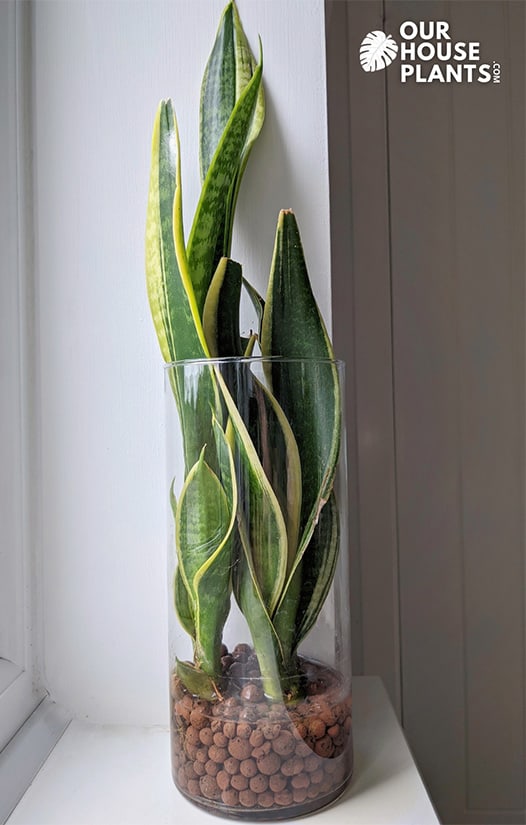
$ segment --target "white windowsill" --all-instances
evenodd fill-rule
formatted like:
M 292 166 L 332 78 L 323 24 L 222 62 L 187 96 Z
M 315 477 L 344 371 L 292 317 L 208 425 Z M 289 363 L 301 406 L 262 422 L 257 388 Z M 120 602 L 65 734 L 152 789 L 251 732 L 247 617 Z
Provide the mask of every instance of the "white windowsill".
M 221 821 L 187 802 L 175 789 L 170 777 L 168 731 L 160 728 L 141 728 L 93 725 L 79 720 L 73 720 L 27 791 L 7 821 L 7 825 L 165 825 L 182 822 L 186 825 L 199 825 Z M 298 823 L 342 825 L 430 825 L 438 821 L 381 682 L 377 677 L 356 677 L 353 683 L 355 758 L 355 776 L 343 797 L 328 809 L 294 821 Z
M 4 658 L 0 658 L 0 694 L 4 692 L 22 672 L 23 669 L 18 665 Z

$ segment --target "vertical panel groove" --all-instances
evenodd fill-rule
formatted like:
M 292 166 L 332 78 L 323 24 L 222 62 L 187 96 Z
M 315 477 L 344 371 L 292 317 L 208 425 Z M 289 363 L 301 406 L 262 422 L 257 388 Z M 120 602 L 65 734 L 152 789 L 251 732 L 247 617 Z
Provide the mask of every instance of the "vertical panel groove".
M 356 554 L 356 561 L 354 571 L 358 579 L 357 585 L 352 592 L 355 604 L 360 593 L 360 600 L 356 607 L 359 612 L 359 620 L 354 625 L 355 630 L 359 621 L 360 633 L 358 644 L 358 649 L 355 655 L 354 640 L 353 634 L 353 664 L 358 659 L 360 668 L 359 673 L 363 672 L 363 618 L 361 598 L 362 588 L 362 576 L 360 530 L 360 486 L 358 482 L 358 473 L 352 469 L 350 476 L 354 481 L 355 513 L 354 519 L 355 523 L 355 546 L 350 549 Z M 349 74 L 349 50 L 344 48 L 343 78 L 345 78 L 346 102 L 345 122 L 350 152 L 351 118 L 351 108 Z M 352 330 L 356 329 L 356 310 L 354 268 L 354 244 L 349 243 L 349 256 L 351 279 L 350 287 Z M 353 339 L 350 356 L 352 366 L 351 401 L 354 409 L 356 408 L 357 386 L 356 347 Z M 357 456 L 358 432 L 358 419 L 355 413 L 350 416 L 352 423 L 352 455 Z M 343 10 L 344 42 L 348 43 L 349 21 L 347 2 Z M 349 199 L 348 204 L 350 236 L 353 230 L 353 201 Z M 348 167 L 346 178 L 349 191 L 351 186 L 350 170 Z M 349 453 L 349 444 L 347 448 Z
M 455 149 L 455 131 L 454 86 L 450 86 L 448 97 L 449 133 L 448 139 L 450 163 L 449 216 L 449 227 L 452 254 L 450 275 L 451 279 L 451 295 L 455 349 L 458 354 L 455 367 L 455 378 L 456 436 L 458 447 L 457 475 L 459 534 L 459 564 L 461 604 L 462 692 L 464 742 L 468 742 L 468 729 L 469 721 L 467 684 L 469 679 L 466 650 L 466 628 L 467 616 L 464 506 L 463 431 L 463 406 L 464 402 L 462 377 L 463 361 L 463 351 L 461 327 L 461 310 L 459 304 L 459 292 L 458 285 L 459 279 L 457 213 L 456 197 L 457 185 L 457 155 Z M 464 747 L 463 775 L 462 780 L 463 803 L 465 808 L 469 809 L 467 778 L 469 774 L 469 749 Z M 445 0 L 445 19 L 451 21 L 451 1 Z
M 524 165 L 522 169 L 523 175 L 517 175 L 515 136 L 517 128 L 524 128 L 524 121 L 517 125 L 512 93 L 513 79 L 506 85 L 506 121 L 510 124 L 507 133 L 507 162 L 506 166 L 507 180 L 507 222 L 510 229 L 510 242 L 507 248 L 508 282 L 508 293 L 510 304 L 510 317 L 515 320 L 517 316 L 513 311 L 514 304 L 523 305 L 524 297 L 524 279 L 522 283 L 522 301 L 516 299 L 513 280 L 514 270 L 514 241 L 513 233 L 514 195 L 513 181 L 517 178 L 524 180 Z M 516 451 L 521 485 L 520 501 L 525 502 L 525 479 L 526 457 L 525 451 L 524 380 L 520 355 L 524 358 L 525 349 L 524 328 L 522 337 L 520 333 L 520 324 L 512 323 L 512 346 L 513 371 L 515 375 L 516 397 L 516 406 L 518 413 L 518 419 L 523 425 L 518 427 L 522 437 L 522 449 Z M 525 767 L 522 791 L 522 807 L 526 808 L 526 761 L 524 757 L 526 749 L 526 569 L 525 548 L 526 508 L 523 510 L 523 541 L 521 558 L 522 566 L 521 578 L 525 585 L 522 591 L 522 682 L 523 686 L 522 697 L 523 762 Z M 507 2 L 502 8 L 505 49 L 506 54 L 510 56 L 510 66 L 515 65 L 515 70 L 519 76 L 520 59 L 513 51 L 510 22 L 510 6 Z M 522 35 L 526 36 L 523 17 Z M 526 821 L 526 810 L 523 810 L 523 821 Z M 524 389 L 521 393 L 521 382 Z M 524 14 L 524 3 L 522 7 Z
M 363 633 L 361 595 L 360 526 L 360 502 L 356 455 L 358 441 L 356 408 L 357 378 L 354 335 L 348 336 L 348 310 L 352 319 L 352 331 L 356 329 L 354 287 L 354 250 L 350 239 L 353 224 L 352 205 L 349 195 L 351 187 L 349 161 L 351 139 L 349 71 L 347 42 L 349 25 L 347 4 L 326 0 L 326 52 L 328 85 L 327 89 L 331 218 L 331 267 L 333 334 L 335 353 L 346 361 L 346 415 L 348 426 L 347 458 L 349 471 L 349 485 L 351 580 L 352 662 L 354 674 L 363 674 Z
M 459 565 L 461 602 L 462 692 L 464 742 L 468 742 L 468 700 L 467 685 L 469 676 L 467 664 L 466 645 L 466 628 L 467 616 L 464 506 L 463 431 L 463 386 L 462 382 L 463 352 L 458 284 L 459 280 L 457 216 L 456 194 L 457 188 L 457 155 L 455 149 L 455 127 L 454 86 L 450 86 L 448 97 L 449 132 L 448 141 L 450 162 L 449 217 L 449 229 L 451 241 L 451 295 L 455 349 L 458 354 L 455 367 L 455 378 L 456 436 L 458 447 L 457 477 L 458 495 L 459 543 Z M 468 797 L 469 750 L 466 746 L 464 752 L 462 787 L 464 808 L 469 809 Z M 451 21 L 451 1 L 445 0 L 445 19 Z
M 353 408 L 349 411 L 356 439 L 349 452 L 355 451 L 355 465 L 351 470 L 351 502 L 359 508 L 359 546 L 354 553 L 361 569 L 354 568 L 354 577 L 359 573 L 361 592 L 357 599 L 362 609 L 359 631 L 363 647 L 363 672 L 381 675 L 398 713 L 400 709 L 400 658 L 398 648 L 398 593 L 394 556 L 396 514 L 393 451 L 394 428 L 392 418 L 392 355 L 386 187 L 385 75 L 379 71 L 373 78 L 362 71 L 359 61 L 359 46 L 364 33 L 382 28 L 383 0 L 361 0 L 345 3 L 340 0 L 327 0 L 329 25 L 327 62 L 329 67 L 329 112 L 331 172 L 331 230 L 333 241 L 333 302 L 335 341 L 346 358 L 355 364 Z M 357 653 L 353 638 L 353 663 Z
M 397 625 L 394 629 L 396 651 L 398 663 L 399 680 L 398 684 L 400 707 L 400 723 L 404 725 L 404 689 L 402 649 L 403 642 L 401 630 L 401 606 L 399 581 L 400 573 L 400 555 L 399 546 L 400 542 L 398 512 L 398 492 L 396 418 L 396 377 L 395 360 L 392 356 L 391 363 L 392 415 L 393 433 L 392 431 L 394 476 L 394 536 L 393 559 L 393 595 L 396 612 Z M 385 99 L 385 126 L 386 171 L 387 228 L 388 238 L 388 273 L 390 301 L 390 319 L 391 353 L 395 353 L 393 295 L 392 242 L 391 164 L 391 155 L 389 117 L 389 73 L 386 72 L 384 89 Z M 382 0 L 383 18 L 383 31 L 386 32 L 387 18 L 386 0 Z
M 513 204 L 514 196 L 513 182 L 516 176 L 515 164 L 516 156 L 514 141 L 515 130 L 517 126 L 513 103 L 512 86 L 512 79 L 506 86 L 506 121 L 510 124 L 506 134 L 507 142 L 507 162 L 506 166 L 507 180 L 507 223 L 512 234 L 514 206 Z M 524 475 L 526 466 L 524 416 L 523 398 L 520 390 L 521 382 L 524 382 L 519 352 L 525 353 L 524 339 L 521 340 L 520 331 L 513 323 L 512 328 L 513 349 L 512 347 L 513 370 L 515 374 L 516 402 L 519 418 L 524 423 L 521 432 L 523 441 L 521 450 L 517 450 L 517 461 L 522 463 L 522 471 L 518 469 L 522 487 L 520 500 L 524 502 Z M 522 597 L 522 681 L 524 688 L 522 693 L 523 749 L 523 758 L 526 747 L 526 632 L 526 611 L 525 586 Z M 514 274 L 513 235 L 507 249 L 508 291 L 510 306 L 510 317 L 515 318 L 513 310 L 515 303 L 513 278 Z M 510 6 L 507 2 L 502 8 L 504 35 L 506 54 L 510 55 L 510 66 L 514 62 L 510 26 Z M 526 544 L 523 537 L 523 545 L 521 557 L 522 565 L 521 581 L 526 582 L 526 567 L 525 550 Z M 523 778 L 522 805 L 526 807 L 526 773 Z M 523 814 L 526 822 L 526 810 Z M 525 768 L 526 772 L 526 759 L 524 759 Z

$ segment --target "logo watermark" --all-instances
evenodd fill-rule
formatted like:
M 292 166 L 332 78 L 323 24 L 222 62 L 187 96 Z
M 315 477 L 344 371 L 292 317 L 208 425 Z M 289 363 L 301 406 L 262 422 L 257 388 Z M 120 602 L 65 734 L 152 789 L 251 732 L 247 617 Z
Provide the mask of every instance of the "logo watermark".
M 392 63 L 398 52 L 398 45 L 391 35 L 385 35 L 385 33 L 379 30 L 368 33 L 362 41 L 360 48 L 360 63 L 365 72 L 371 72 L 386 68 Z
M 501 83 L 501 65 L 499 61 L 482 62 L 480 51 L 481 45 L 479 41 L 452 41 L 449 24 L 445 21 L 404 21 L 399 28 L 400 42 L 381 31 L 372 31 L 365 36 L 360 46 L 360 62 L 364 71 L 371 72 L 386 69 L 399 55 L 400 79 L 402 83 L 412 82 L 419 83 Z

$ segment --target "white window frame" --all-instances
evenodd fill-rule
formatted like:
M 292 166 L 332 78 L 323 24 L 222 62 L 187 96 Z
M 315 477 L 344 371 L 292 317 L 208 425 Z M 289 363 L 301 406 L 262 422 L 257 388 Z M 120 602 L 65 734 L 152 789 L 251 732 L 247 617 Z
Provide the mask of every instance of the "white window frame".
M 3 104 L 3 114 L 0 120 L 0 345 L 0 453 L 2 457 L 0 475 L 0 652 L 0 750 L 7 744 L 46 694 L 38 685 L 35 624 L 35 596 L 32 584 L 35 580 L 35 542 L 38 522 L 37 447 L 37 392 L 34 351 L 32 248 L 30 77 L 30 4 L 4 0 L 0 5 L 0 100 Z

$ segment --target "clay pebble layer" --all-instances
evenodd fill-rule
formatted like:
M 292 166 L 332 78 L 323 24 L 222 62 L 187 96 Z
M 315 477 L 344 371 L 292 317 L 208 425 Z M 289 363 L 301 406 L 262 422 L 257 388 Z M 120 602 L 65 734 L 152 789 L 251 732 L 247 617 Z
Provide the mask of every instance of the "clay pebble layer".
M 255 672 L 234 686 L 234 692 L 211 703 L 189 694 L 176 676 L 172 677 L 172 765 L 175 784 L 185 793 L 201 803 L 241 810 L 285 808 L 321 801 L 342 786 L 352 773 L 352 704 L 350 695 L 342 697 L 341 685 L 334 671 L 309 662 L 309 676 L 305 699 L 291 707 L 265 700 Z M 235 655 L 228 654 L 228 668 L 240 661 Z M 244 665 L 251 654 L 246 651 Z

